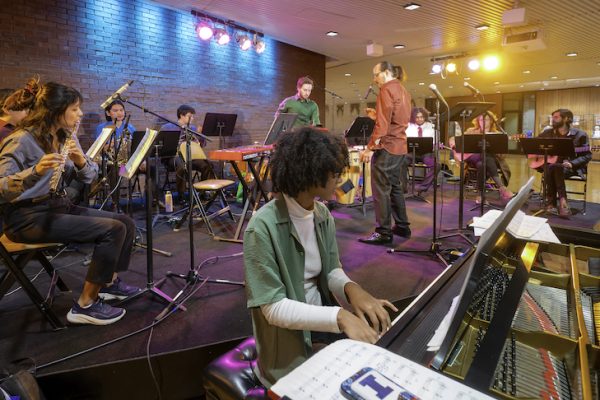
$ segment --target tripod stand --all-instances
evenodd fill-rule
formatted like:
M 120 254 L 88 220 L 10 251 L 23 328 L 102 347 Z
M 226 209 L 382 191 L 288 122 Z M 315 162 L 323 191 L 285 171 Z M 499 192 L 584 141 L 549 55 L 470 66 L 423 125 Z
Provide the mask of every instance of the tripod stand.
M 346 141 L 350 146 L 351 139 L 355 139 L 353 145 L 357 145 L 361 147 L 361 149 L 365 149 L 367 144 L 367 137 L 370 137 L 373 131 L 375 125 L 375 121 L 369 117 L 357 117 L 352 124 L 346 133 Z M 361 200 L 360 205 L 362 209 L 363 216 L 366 215 L 366 166 L 366 162 L 362 160 L 361 173 L 362 182 L 361 195 Z
M 415 194 L 415 176 L 416 162 L 417 150 L 419 150 L 419 155 L 422 155 L 430 153 L 433 151 L 433 138 L 429 137 L 407 137 L 407 146 L 411 151 L 412 160 L 411 167 L 412 174 L 411 189 L 411 194 L 405 198 L 408 199 L 413 199 L 428 203 L 429 204 L 430 202 L 419 194 Z

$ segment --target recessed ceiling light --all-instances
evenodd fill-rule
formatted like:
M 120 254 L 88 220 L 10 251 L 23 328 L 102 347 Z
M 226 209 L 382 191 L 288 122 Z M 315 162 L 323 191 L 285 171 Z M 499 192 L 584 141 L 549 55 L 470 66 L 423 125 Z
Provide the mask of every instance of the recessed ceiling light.
M 468 77 L 464 77 L 463 79 L 466 81 L 470 80 L 472 78 Z
M 523 74 L 529 74 L 532 72 L 529 70 L 525 70 L 524 69 Z
M 550 79 L 558 79 L 558 77 L 556 76 L 551 76 Z
M 415 10 L 421 7 L 419 4 L 411 2 L 412 3 L 405 4 L 404 7 L 407 10 L 411 10 L 409 11 Z
M 600 62 L 597 62 L 597 65 L 600 66 Z
M 600 84 L 596 84 L 593 86 L 597 87 L 600 87 Z
M 544 91 L 545 89 L 546 88 L 541 88 L 540 90 Z
M 573 52 L 566 53 L 566 56 L 569 57 L 574 57 L 578 55 L 578 53 L 574 52 Z
M 453 89 L 454 86 L 451 85 L 447 87 L 450 89 Z
M 338 35 L 338 32 L 334 31 L 328 31 L 326 34 L 327 36 L 334 37 Z
M 419 82 L 418 84 L 419 86 L 423 86 L 426 84 L 423 82 Z
M 344 76 L 349 77 L 351 76 L 351 73 L 345 73 Z
M 496 85 L 499 85 L 501 83 L 497 81 L 492 84 Z
M 519 85 L 520 88 L 523 88 L 525 86 L 523 85 Z
M 497 93 L 501 93 L 501 91 L 499 90 L 497 91 L 495 92 Z
M 356 86 L 356 82 L 351 82 L 352 87 L 353 86 Z
M 480 24 L 476 26 L 475 25 L 475 29 L 482 31 L 489 29 L 491 27 L 487 24 Z
M 403 44 L 397 44 L 393 46 L 396 49 L 404 49 L 405 47 L 405 45 Z
M 545 86 L 549 86 L 549 83 L 547 82 L 543 82 L 544 87 Z

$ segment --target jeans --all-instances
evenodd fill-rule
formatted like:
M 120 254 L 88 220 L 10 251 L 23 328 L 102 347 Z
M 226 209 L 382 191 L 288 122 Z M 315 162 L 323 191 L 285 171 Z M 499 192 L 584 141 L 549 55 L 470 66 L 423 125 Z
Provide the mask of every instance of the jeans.
M 394 155 L 383 149 L 375 151 L 371 163 L 371 173 L 373 197 L 376 219 L 376 227 L 375 231 L 383 235 L 392 235 L 392 216 L 397 226 L 408 228 L 410 224 L 407 216 L 402 184 L 400 178 L 403 163 L 405 162 L 405 155 Z
M 132 219 L 125 215 L 72 205 L 68 199 L 63 197 L 50 200 L 43 203 L 27 206 L 7 205 L 3 216 L 4 226 L 4 232 L 12 241 L 27 243 L 95 243 L 91 262 L 85 280 L 96 284 L 106 284 L 112 281 L 113 273 L 127 270 L 129 263 L 135 235 L 135 225 Z

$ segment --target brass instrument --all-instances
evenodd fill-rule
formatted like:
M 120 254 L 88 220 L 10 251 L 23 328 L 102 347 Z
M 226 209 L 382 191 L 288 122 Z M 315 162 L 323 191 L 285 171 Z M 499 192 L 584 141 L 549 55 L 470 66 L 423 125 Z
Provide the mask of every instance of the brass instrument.
M 126 164 L 129 158 L 131 142 L 131 133 L 126 129 L 124 129 L 121 136 L 118 151 L 116 158 L 116 165 L 121 166 Z
M 56 193 L 65 168 L 66 158 L 68 157 L 68 153 L 69 149 L 67 145 L 70 140 L 74 140 L 80 125 L 80 120 L 78 120 L 73 130 L 65 130 L 67 134 L 63 147 L 60 154 L 63 158 L 63 162 L 55 169 L 49 183 L 50 188 L 49 191 L 51 195 Z

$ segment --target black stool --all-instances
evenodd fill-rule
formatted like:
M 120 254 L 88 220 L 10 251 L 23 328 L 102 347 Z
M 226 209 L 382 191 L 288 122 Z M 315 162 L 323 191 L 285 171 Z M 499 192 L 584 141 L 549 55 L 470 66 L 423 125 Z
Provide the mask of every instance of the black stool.
M 257 359 L 257 352 L 254 338 L 250 337 L 228 352 L 214 360 L 205 368 L 203 375 L 204 388 L 206 393 L 206 398 L 210 400 L 267 400 L 266 390 L 255 375 L 252 369 L 256 367 Z

